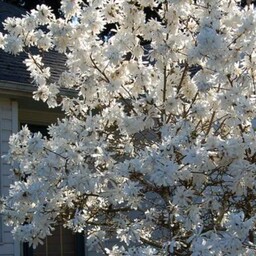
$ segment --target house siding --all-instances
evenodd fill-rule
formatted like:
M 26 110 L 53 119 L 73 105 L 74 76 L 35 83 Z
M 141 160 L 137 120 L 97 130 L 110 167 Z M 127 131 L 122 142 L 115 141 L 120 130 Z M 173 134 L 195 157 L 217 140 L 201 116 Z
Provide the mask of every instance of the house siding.
M 7 153 L 9 146 L 8 142 L 11 134 L 18 131 L 18 107 L 17 102 L 10 100 L 11 99 L 0 98 L 0 154 L 1 156 Z M 11 233 L 11 229 L 3 224 L 2 218 L 0 216 L 0 256 L 20 256 L 20 245 L 13 240 Z M 7 195 L 11 181 L 9 169 L 9 165 L 0 157 L 0 188 L 1 188 L 0 192 L 1 196 Z

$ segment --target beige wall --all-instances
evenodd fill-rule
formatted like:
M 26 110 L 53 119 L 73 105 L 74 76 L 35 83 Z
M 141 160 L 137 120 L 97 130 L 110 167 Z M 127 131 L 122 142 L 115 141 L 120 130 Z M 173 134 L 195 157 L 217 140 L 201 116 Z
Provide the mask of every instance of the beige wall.
M 8 152 L 8 143 L 10 135 L 18 130 L 18 106 L 17 102 L 9 99 L 0 98 L 0 155 L 2 156 Z M 20 256 L 20 248 L 19 243 L 14 241 L 10 232 L 10 228 L 3 224 L 2 219 L 0 219 L 0 256 Z M 1 196 L 8 194 L 8 191 L 11 180 L 10 176 L 9 167 L 7 163 L 0 157 L 0 190 Z

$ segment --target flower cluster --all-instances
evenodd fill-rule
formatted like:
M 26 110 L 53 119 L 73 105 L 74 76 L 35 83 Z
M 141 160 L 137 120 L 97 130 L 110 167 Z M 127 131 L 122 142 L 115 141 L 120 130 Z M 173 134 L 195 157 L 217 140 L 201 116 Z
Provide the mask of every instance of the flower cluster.
M 56 221 L 77 232 L 81 232 L 86 228 L 88 235 L 88 247 L 103 250 L 106 255 L 255 255 L 256 191 L 256 135 L 253 125 L 256 114 L 255 96 L 256 92 L 256 45 L 256 14 L 251 5 L 241 10 L 236 0 L 164 0 L 160 1 L 92 0 L 86 5 L 74 0 L 62 0 L 63 18 L 56 18 L 44 4 L 22 18 L 8 18 L 4 24 L 7 34 L 0 34 L 0 48 L 17 55 L 22 49 L 29 53 L 25 63 L 38 88 L 34 93 L 34 98 L 48 103 L 49 107 L 61 107 L 65 114 L 64 119 L 49 127 L 49 139 L 31 133 L 26 126 L 10 138 L 10 151 L 4 158 L 12 165 L 16 182 L 11 186 L 9 195 L 3 199 L 2 211 L 16 238 L 36 246 L 53 230 Z M 30 52 L 30 47 L 37 47 L 42 51 L 54 50 L 66 55 L 66 68 L 56 83 L 50 82 L 51 71 L 42 61 L 41 57 Z M 107 40 L 101 36 L 108 24 L 116 25 Z M 67 88 L 74 91 L 73 97 L 63 96 L 61 88 Z M 156 13 L 156 19 L 148 17 L 147 10 Z M 112 239 L 116 242 L 112 248 L 107 241 Z

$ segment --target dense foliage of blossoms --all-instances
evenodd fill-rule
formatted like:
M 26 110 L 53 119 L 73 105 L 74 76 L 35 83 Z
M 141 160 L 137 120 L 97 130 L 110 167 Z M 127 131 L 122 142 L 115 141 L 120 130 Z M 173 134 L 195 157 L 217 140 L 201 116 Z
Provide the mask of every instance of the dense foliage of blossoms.
M 2 211 L 16 238 L 37 246 L 53 229 L 57 222 L 76 232 L 88 231 L 87 245 L 112 256 L 131 255 L 255 255 L 256 191 L 256 136 L 252 120 L 256 117 L 256 13 L 250 5 L 242 10 L 236 0 L 90 0 L 86 6 L 78 0 L 62 0 L 63 18 L 56 18 L 47 6 L 42 5 L 21 18 L 8 18 L 4 24 L 6 35 L 0 34 L 0 48 L 15 55 L 25 50 L 28 55 L 25 63 L 35 84 L 34 99 L 46 102 L 50 108 L 60 106 L 67 116 L 49 128 L 49 138 L 42 137 L 41 133 L 33 134 L 25 127 L 10 138 L 10 151 L 5 157 L 10 163 L 16 180 L 11 186 L 9 195 L 2 200 Z M 42 56 L 30 53 L 32 47 L 40 48 L 39 53 L 54 50 L 66 55 L 66 68 L 57 81 L 51 81 L 51 69 L 43 63 Z M 107 24 L 116 24 L 116 29 L 111 32 L 111 36 L 100 37 Z M 159 18 L 151 19 L 146 17 L 145 8 L 154 10 Z M 63 87 L 75 91 L 74 97 L 62 95 Z M 109 246 L 108 240 L 116 241 L 114 246 Z

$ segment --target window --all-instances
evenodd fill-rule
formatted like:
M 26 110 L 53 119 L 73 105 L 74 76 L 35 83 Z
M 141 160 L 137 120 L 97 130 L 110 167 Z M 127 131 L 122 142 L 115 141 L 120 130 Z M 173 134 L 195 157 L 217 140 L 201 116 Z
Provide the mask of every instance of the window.
M 33 256 L 53 256 L 57 255 L 62 256 L 68 256 L 75 255 L 75 237 L 70 230 L 65 229 L 61 226 L 57 226 L 52 237 L 51 236 L 46 238 L 44 245 L 41 245 L 37 247 L 34 251 Z
M 83 256 L 85 255 L 84 236 L 83 234 L 76 234 L 72 233 L 72 231 L 64 228 L 60 225 L 58 225 L 53 233 L 53 235 L 46 238 L 43 245 L 39 245 L 36 249 L 32 249 L 32 247 L 29 247 L 27 243 L 25 245 L 24 243 L 23 254 L 25 256 Z
M 43 245 L 39 245 L 36 249 L 28 246 L 28 243 L 25 243 L 23 247 L 23 256 L 85 256 L 85 240 L 83 234 L 74 234 L 71 230 L 65 229 L 62 225 L 58 225 L 53 232 L 52 235 L 46 238 Z M 20 127 L 27 125 L 31 132 L 41 132 L 42 136 L 47 136 L 47 125 L 33 124 L 28 124 L 24 122 L 20 123 Z

